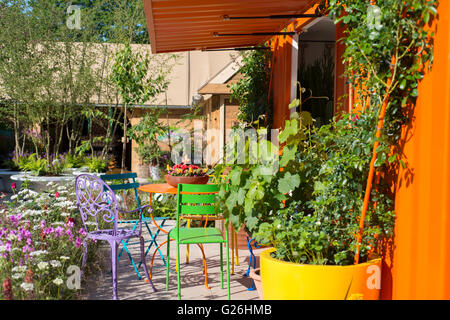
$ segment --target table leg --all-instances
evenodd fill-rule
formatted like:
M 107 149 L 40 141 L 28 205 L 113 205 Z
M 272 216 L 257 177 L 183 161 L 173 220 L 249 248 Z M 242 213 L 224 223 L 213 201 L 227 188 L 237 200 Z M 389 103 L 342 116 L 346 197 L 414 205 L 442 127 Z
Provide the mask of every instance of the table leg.
M 231 266 L 230 274 L 233 275 L 234 273 L 234 249 L 235 247 L 234 242 L 234 228 L 235 227 L 231 226 L 231 264 L 230 262 Z
M 238 246 L 237 233 L 235 229 L 234 231 L 234 243 L 235 247 L 236 261 L 236 266 L 239 266 L 239 261 Z
M 189 252 L 190 248 L 188 243 L 186 246 L 186 264 L 190 263 L 189 262 Z M 187 228 L 190 228 L 191 223 L 191 219 L 187 219 Z

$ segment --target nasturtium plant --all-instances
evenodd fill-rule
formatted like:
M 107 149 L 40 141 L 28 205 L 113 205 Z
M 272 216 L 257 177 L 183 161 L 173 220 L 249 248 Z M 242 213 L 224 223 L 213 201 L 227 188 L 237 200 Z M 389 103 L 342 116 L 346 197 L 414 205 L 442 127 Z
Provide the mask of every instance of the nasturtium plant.
M 246 139 L 242 141 L 245 137 L 238 134 L 232 136 L 236 143 L 230 144 L 226 153 L 232 155 L 227 159 L 227 163 L 216 166 L 214 174 L 219 181 L 222 174 L 228 170 L 227 179 L 222 182 L 216 209 L 229 218 L 238 231 L 244 223 L 247 230 L 251 233 L 258 230 L 260 224 L 267 221 L 274 212 L 283 208 L 286 202 L 292 200 L 288 195 L 293 193 L 300 184 L 301 179 L 298 170 L 300 163 L 296 162 L 296 153 L 306 136 L 305 131 L 313 123 L 310 114 L 306 112 L 292 114 L 291 120 L 287 121 L 285 129 L 279 134 L 279 142 L 284 143 L 282 155 L 278 158 L 278 147 L 266 138 L 267 134 L 257 137 L 261 131 L 265 133 L 265 129 L 258 129 L 258 134 L 251 139 Z M 244 159 L 240 158 L 241 154 L 250 155 Z M 238 150 L 237 146 L 243 146 L 242 150 Z M 278 170 L 278 166 L 282 166 L 283 170 Z

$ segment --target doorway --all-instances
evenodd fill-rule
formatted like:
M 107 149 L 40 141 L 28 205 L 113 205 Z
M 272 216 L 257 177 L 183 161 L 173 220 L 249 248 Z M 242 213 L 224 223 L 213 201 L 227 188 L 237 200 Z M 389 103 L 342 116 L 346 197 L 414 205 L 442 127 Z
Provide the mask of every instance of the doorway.
M 297 98 L 302 98 L 303 103 L 301 111 L 309 111 L 315 120 L 315 125 L 319 127 L 330 122 L 334 115 L 334 94 L 335 46 L 335 41 L 336 27 L 333 21 L 327 17 L 320 17 L 304 27 L 298 38 L 297 80 L 305 90 L 301 93 L 297 84 Z M 311 97 L 322 97 L 319 99 L 315 98 L 311 100 Z

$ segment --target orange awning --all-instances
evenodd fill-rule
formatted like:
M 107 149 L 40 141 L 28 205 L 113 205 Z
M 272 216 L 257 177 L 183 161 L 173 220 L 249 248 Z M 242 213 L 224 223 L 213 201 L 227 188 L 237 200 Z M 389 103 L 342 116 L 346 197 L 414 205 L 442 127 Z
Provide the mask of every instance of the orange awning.
M 270 33 L 282 31 L 295 18 L 278 18 L 281 16 L 285 16 L 302 14 L 316 4 L 319 0 L 219 0 L 143 0 L 150 40 L 152 53 L 156 53 L 240 47 L 258 45 L 271 38 Z M 239 17 L 269 17 L 277 16 L 276 18 L 240 19 L 233 19 Z M 224 34 L 246 34 L 237 36 L 220 36 Z M 246 35 L 252 33 L 268 33 L 265 35 Z M 227 16 L 233 18 L 226 20 Z

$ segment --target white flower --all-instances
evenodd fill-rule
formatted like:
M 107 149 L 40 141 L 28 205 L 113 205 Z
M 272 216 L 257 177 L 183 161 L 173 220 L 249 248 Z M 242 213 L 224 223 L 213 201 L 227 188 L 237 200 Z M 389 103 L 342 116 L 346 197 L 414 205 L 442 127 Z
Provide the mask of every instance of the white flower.
M 53 205 L 59 207 L 64 207 L 73 206 L 73 202 L 71 201 L 61 201 L 63 202 L 58 202 Z
M 60 261 L 56 260 L 51 260 L 50 263 L 51 266 L 57 268 L 55 267 L 60 267 L 62 265 Z
M 25 283 L 25 282 L 21 284 L 21 288 L 25 290 L 26 291 L 30 291 L 34 289 L 34 287 L 33 283 Z
M 7 250 L 6 245 L 2 245 L 1 247 L 0 245 L 0 253 L 2 253 L 6 251 Z
M 13 241 L 17 239 L 17 235 L 13 234 L 9 234 L 7 238 L 8 240 Z
M 67 256 L 60 256 L 60 259 L 63 260 L 68 260 L 71 258 Z
M 64 283 L 63 279 L 59 278 L 57 278 L 53 280 L 53 283 L 59 286 L 60 285 Z
M 38 251 L 31 252 L 30 255 L 33 256 L 38 256 L 47 254 L 49 252 L 46 250 L 36 250 Z
M 318 226 L 322 225 L 321 224 L 320 220 L 319 222 L 318 220 L 315 224 Z
M 47 262 L 39 262 L 37 266 L 38 266 L 39 270 L 44 270 L 48 268 L 49 263 Z
M 278 224 L 277 227 L 277 229 L 281 229 L 281 224 Z
M 10 199 L 13 200 L 14 200 L 19 197 L 17 196 L 19 195 L 14 194 L 16 195 L 12 195 Z
M 25 277 L 25 273 L 15 273 L 12 275 L 12 279 L 16 279 L 15 280 L 24 278 Z
M 60 214 L 60 216 L 65 217 L 70 216 L 70 213 L 68 213 L 64 212 Z
M 50 224 L 53 226 L 63 226 L 64 224 L 64 222 L 54 222 Z
M 11 271 L 14 272 L 24 272 L 28 269 L 27 268 L 26 266 L 17 266 L 13 267 Z

